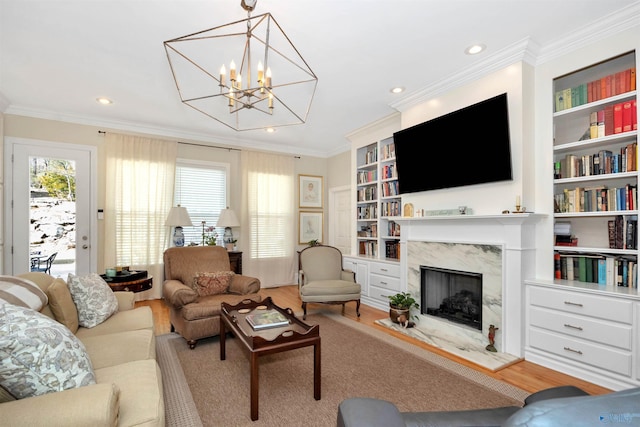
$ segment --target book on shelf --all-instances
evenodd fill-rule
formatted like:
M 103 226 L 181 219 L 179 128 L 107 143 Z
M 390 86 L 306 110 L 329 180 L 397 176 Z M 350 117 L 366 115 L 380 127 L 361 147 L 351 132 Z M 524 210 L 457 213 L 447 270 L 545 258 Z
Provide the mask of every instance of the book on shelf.
M 635 257 L 631 256 L 620 256 L 597 254 L 568 253 L 554 252 L 554 277 L 557 279 L 568 280 L 572 280 L 601 285 L 618 286 L 637 288 L 637 261 Z
M 285 326 L 289 324 L 287 317 L 278 311 L 273 309 L 269 309 L 262 312 L 255 312 L 246 316 L 246 320 L 251 326 L 255 330 L 260 330 L 269 328 Z
M 594 102 L 631 91 L 636 90 L 636 70 L 634 66 L 602 77 L 570 88 L 561 89 L 555 92 L 555 111 L 558 112 L 567 109 L 577 107 L 584 104 Z

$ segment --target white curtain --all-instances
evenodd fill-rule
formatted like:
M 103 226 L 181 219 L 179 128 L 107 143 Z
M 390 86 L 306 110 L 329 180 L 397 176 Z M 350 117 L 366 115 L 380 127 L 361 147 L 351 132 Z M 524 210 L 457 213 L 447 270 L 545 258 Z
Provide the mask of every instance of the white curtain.
M 294 160 L 292 156 L 286 156 L 252 152 L 243 150 L 241 154 L 242 174 L 242 184 L 241 235 L 243 242 L 249 242 L 243 246 L 243 274 L 260 278 L 262 287 L 271 287 L 293 284 L 297 265 L 295 247 L 296 237 Z
M 126 266 L 136 270 L 147 270 L 148 274 L 153 276 L 153 288 L 136 294 L 136 300 L 157 299 L 162 298 L 162 284 L 164 276 L 162 254 L 168 245 L 170 230 L 164 224 L 173 202 L 173 195 L 175 180 L 175 164 L 177 153 L 177 143 L 141 137 L 116 134 L 108 132 L 106 136 L 106 180 L 105 223 L 105 267 Z

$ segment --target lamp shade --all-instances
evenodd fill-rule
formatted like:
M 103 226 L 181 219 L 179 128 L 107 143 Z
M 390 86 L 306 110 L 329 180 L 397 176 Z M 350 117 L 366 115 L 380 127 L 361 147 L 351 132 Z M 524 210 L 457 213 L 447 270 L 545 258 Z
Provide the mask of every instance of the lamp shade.
M 186 208 L 179 205 L 175 207 L 172 207 L 166 220 L 165 225 L 168 226 L 172 226 L 176 227 L 180 226 L 191 226 L 193 225 L 188 212 Z
M 218 220 L 215 227 L 239 227 L 240 223 L 234 211 L 228 208 L 221 210 Z

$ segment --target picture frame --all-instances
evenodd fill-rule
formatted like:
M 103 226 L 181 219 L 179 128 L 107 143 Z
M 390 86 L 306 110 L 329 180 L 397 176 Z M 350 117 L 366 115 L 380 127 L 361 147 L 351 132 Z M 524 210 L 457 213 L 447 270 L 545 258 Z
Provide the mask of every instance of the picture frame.
M 304 175 L 300 174 L 299 176 L 299 208 L 323 208 L 323 176 Z
M 303 211 L 299 211 L 299 244 L 305 244 L 311 242 L 309 241 L 315 240 L 319 243 L 321 243 L 323 239 L 323 212 Z

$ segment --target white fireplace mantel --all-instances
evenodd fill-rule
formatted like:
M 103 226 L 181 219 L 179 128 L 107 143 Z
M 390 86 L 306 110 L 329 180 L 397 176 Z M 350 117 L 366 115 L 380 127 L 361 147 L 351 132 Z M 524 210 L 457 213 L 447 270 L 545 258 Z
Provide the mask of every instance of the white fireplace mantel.
M 458 243 L 501 245 L 504 249 L 502 293 L 502 351 L 519 357 L 523 357 L 524 349 L 524 280 L 533 277 L 535 272 L 535 226 L 538 221 L 548 215 L 531 213 L 521 213 L 517 214 L 485 215 L 455 215 L 412 217 L 389 217 L 401 226 L 401 253 L 407 254 L 407 241 Z M 408 260 L 401 256 L 401 281 L 406 291 L 407 285 Z

